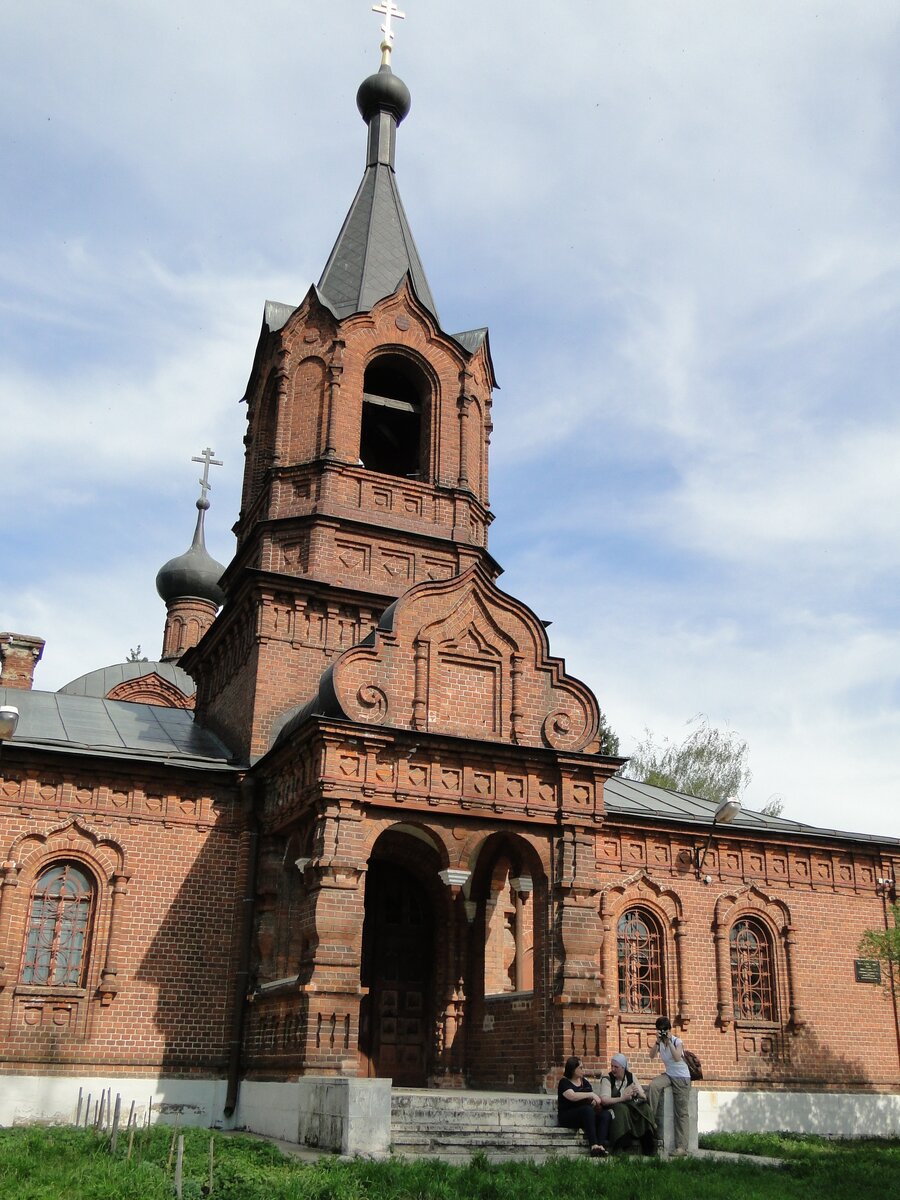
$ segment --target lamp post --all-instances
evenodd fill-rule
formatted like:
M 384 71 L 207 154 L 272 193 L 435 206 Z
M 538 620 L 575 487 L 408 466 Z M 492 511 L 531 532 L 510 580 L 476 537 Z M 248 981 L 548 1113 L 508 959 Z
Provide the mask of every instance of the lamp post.
M 741 810 L 741 801 L 736 797 L 731 797 L 722 802 L 715 811 L 707 840 L 703 847 L 696 847 L 694 851 L 695 868 L 698 880 L 703 878 L 702 870 L 717 824 L 726 824 L 731 823 Z M 709 876 L 705 881 L 710 882 Z

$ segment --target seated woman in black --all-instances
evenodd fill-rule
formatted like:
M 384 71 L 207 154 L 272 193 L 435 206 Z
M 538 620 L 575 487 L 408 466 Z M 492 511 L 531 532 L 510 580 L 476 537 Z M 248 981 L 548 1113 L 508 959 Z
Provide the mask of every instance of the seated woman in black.
M 574 1056 L 566 1060 L 564 1077 L 558 1083 L 558 1121 L 561 1126 L 582 1129 L 589 1143 L 591 1156 L 607 1158 L 608 1152 L 607 1144 L 612 1111 L 604 1107 L 600 1096 L 594 1093 L 589 1082 L 585 1079 L 581 1060 Z

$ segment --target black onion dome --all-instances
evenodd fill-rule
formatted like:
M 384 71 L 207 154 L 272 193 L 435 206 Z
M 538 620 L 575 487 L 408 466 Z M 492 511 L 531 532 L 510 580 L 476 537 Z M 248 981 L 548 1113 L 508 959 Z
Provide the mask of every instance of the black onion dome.
M 183 554 L 168 561 L 159 571 L 156 578 L 156 587 L 159 595 L 167 604 L 176 599 L 194 597 L 208 600 L 221 607 L 225 599 L 224 593 L 219 586 L 219 580 L 224 572 L 224 566 L 213 559 L 206 549 L 204 535 L 204 515 L 209 501 L 196 501 L 199 511 L 196 529 L 191 547 Z
M 411 98 L 409 90 L 403 81 L 393 74 L 389 65 L 383 64 L 377 72 L 363 81 L 357 92 L 357 106 L 365 121 L 369 122 L 374 115 L 380 111 L 388 111 L 394 116 L 398 125 L 408 114 L 411 107 Z

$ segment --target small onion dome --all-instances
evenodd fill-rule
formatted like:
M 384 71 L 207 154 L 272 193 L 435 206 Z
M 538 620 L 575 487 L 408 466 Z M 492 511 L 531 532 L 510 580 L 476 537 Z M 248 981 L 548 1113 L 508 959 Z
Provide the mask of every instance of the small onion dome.
M 176 599 L 194 597 L 210 601 L 220 608 L 224 602 L 225 596 L 219 585 L 219 580 L 224 572 L 225 567 L 211 557 L 205 547 L 204 530 L 205 509 L 209 507 L 209 500 L 197 500 L 198 518 L 192 545 L 185 553 L 168 561 L 159 571 L 156 578 L 156 587 L 159 595 L 167 604 Z
M 364 80 L 357 92 L 357 106 L 367 124 L 380 110 L 390 112 L 395 118 L 398 125 L 407 116 L 411 107 L 411 97 L 408 89 L 401 79 L 393 74 L 389 65 L 383 63 L 378 72 Z

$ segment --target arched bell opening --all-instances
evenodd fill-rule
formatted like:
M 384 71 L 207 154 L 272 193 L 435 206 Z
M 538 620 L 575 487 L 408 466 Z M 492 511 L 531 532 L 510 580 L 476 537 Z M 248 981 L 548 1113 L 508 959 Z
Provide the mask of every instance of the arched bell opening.
M 410 359 L 396 352 L 378 355 L 366 368 L 364 379 L 359 458 L 362 465 L 369 470 L 412 479 L 427 479 L 427 421 L 431 388 L 425 373 Z

